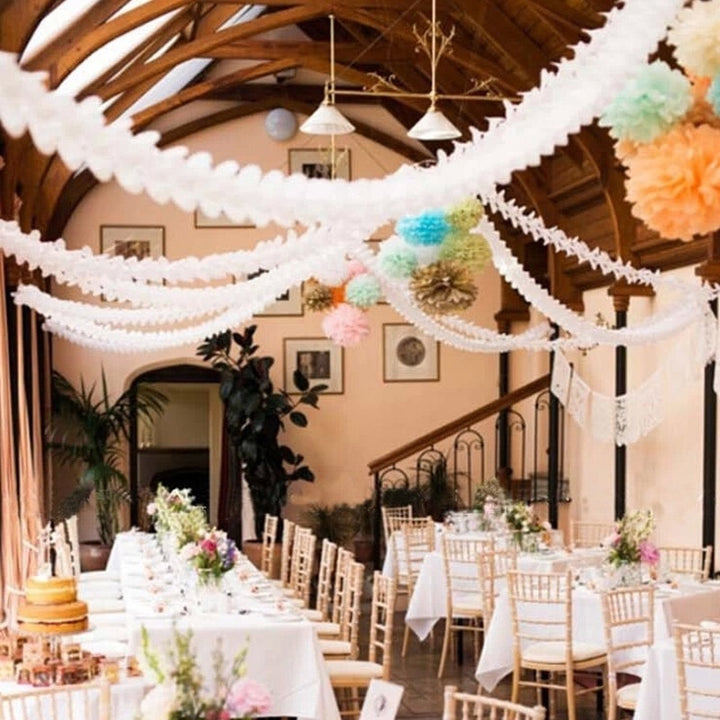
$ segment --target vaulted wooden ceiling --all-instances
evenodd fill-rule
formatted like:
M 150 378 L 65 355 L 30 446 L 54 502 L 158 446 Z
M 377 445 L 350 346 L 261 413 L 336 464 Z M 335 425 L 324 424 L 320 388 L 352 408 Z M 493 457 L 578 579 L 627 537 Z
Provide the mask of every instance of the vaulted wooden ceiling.
M 337 25 L 336 53 L 338 82 L 357 90 L 373 83 L 371 73 L 394 77 L 407 91 L 428 92 L 430 66 L 418 52 L 413 27 L 430 15 L 430 0 L 267 0 L 259 7 L 232 0 L 205 2 L 172 0 L 79 0 L 85 7 L 71 23 L 22 63 L 28 70 L 46 70 L 51 87 L 61 86 L 82 63 L 92 64 L 95 52 L 117 39 L 152 24 L 152 31 L 81 85 L 77 97 L 97 95 L 106 103 L 106 115 L 110 121 L 127 112 L 165 77 L 184 62 L 202 58 L 206 63 L 180 90 L 145 105 L 131 116 L 137 131 L 162 124 L 162 144 L 173 143 L 202 128 L 280 105 L 308 115 L 323 97 L 322 79 L 329 72 L 329 14 L 334 14 Z M 443 29 L 456 28 L 451 50 L 438 66 L 438 91 L 444 94 L 463 94 L 476 81 L 488 81 L 494 93 L 513 97 L 537 84 L 542 69 L 570 53 L 569 47 L 584 38 L 587 30 L 603 25 L 603 15 L 617 0 L 438 0 L 438 18 Z M 657 238 L 632 217 L 624 196 L 623 178 L 606 131 L 590 126 L 573 137 L 568 145 L 536 168 L 514 174 L 509 193 L 541 214 L 545 221 L 636 264 L 662 269 L 699 262 L 708 255 L 707 238 L 686 244 Z M 39 228 L 49 240 L 59 236 L 75 206 L 95 181 L 86 173 L 72 174 L 57 156 L 45 157 L 37 152 L 28 136 L 14 140 L 3 134 L 1 152 L 7 162 L 0 175 L 0 208 L 9 217 L 16 191 L 23 200 L 19 218 L 24 229 Z M 593 270 L 515 237 L 514 249 L 538 278 L 548 283 L 559 298 L 580 308 L 583 290 L 607 283 Z M 0 49 L 22 54 L 42 19 L 74 0 L 0 0 Z M 503 113 L 498 101 L 445 101 L 441 108 L 458 128 L 484 127 L 488 117 Z M 435 142 L 424 153 L 414 145 L 382 133 L 369 124 L 355 122 L 360 132 L 419 162 L 438 150 Z M 398 98 L 376 99 L 406 127 L 412 127 L 427 107 L 426 101 Z M 507 321 L 523 316 L 526 309 L 507 289 L 501 314 Z M 205 109 L 190 122 L 174 122 L 173 110 L 193 103 Z M 210 100 L 226 101 L 219 107 L 210 103 L 196 104 Z M 308 72 L 316 74 L 317 83 L 308 82 Z M 343 105 L 355 99 L 342 97 Z

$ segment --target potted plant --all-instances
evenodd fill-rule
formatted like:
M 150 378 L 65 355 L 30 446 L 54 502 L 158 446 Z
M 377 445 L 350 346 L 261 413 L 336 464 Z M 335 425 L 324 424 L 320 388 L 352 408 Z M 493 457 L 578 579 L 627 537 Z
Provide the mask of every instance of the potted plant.
M 304 520 L 312 530 L 320 542 L 325 538 L 345 548 L 349 548 L 352 541 L 358 531 L 358 516 L 355 507 L 344 503 L 331 506 L 320 504 L 313 504 L 305 512 L 303 516 Z
M 372 559 L 374 539 L 374 524 L 375 506 L 372 498 L 368 498 L 354 507 L 357 520 L 357 532 L 354 539 L 354 555 L 359 562 L 368 562 Z
M 98 397 L 96 384 L 87 387 L 82 379 L 78 390 L 65 377 L 55 370 L 52 377 L 52 403 L 53 421 L 48 443 L 61 465 L 80 465 L 82 469 L 76 487 L 62 502 L 60 508 L 63 517 L 73 516 L 95 495 L 97 526 L 101 556 L 108 553 L 119 527 L 119 509 L 130 499 L 127 478 L 119 466 L 125 441 L 129 440 L 130 427 L 135 412 L 138 419 L 152 420 L 163 411 L 167 399 L 160 391 L 148 385 L 138 385 L 136 391 L 127 390 L 111 403 L 103 370 L 102 375 L 102 387 Z
M 257 355 L 259 347 L 253 342 L 256 326 L 252 324 L 242 332 L 226 331 L 208 338 L 199 347 L 196 353 L 220 372 L 220 396 L 224 403 L 226 427 L 230 443 L 240 464 L 240 471 L 248 486 L 254 511 L 254 529 L 256 538 L 261 538 L 265 514 L 280 516 L 287 499 L 289 484 L 298 480 L 312 482 L 315 474 L 303 463 L 304 457 L 281 442 L 285 418 L 298 427 L 306 427 L 308 423 L 306 415 L 298 409 L 302 404 L 317 408 L 319 393 L 326 389 L 326 385 L 311 386 L 305 376 L 296 369 L 293 374 L 293 382 L 300 394 L 295 398 L 283 389 L 276 389 L 270 377 L 270 371 L 274 363 L 274 357 Z

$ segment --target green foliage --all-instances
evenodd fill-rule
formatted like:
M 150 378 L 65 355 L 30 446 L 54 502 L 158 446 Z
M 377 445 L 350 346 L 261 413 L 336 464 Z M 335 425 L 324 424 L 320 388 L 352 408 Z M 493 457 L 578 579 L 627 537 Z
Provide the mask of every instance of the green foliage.
M 311 528 L 320 541 L 325 538 L 343 547 L 348 547 L 351 542 L 360 529 L 359 516 L 356 508 L 346 503 L 331 506 L 320 504 L 313 504 L 304 514 L 304 520 Z
M 121 505 L 130 500 L 126 476 L 119 468 L 124 442 L 128 440 L 134 412 L 139 419 L 151 420 L 163 412 L 167 398 L 156 389 L 146 385 L 138 385 L 134 398 L 130 388 L 111 403 L 104 370 L 101 377 L 101 390 L 98 397 L 96 383 L 88 388 L 82 380 L 78 390 L 60 372 L 52 372 L 52 398 L 53 422 L 49 434 L 49 446 L 61 465 L 79 465 L 82 469 L 75 489 L 62 501 L 60 510 L 64 518 L 73 515 L 89 500 L 94 491 L 96 499 L 98 527 L 101 543 L 111 544 L 119 527 L 118 509 Z
M 284 390 L 275 388 L 270 378 L 270 371 L 275 359 L 268 356 L 257 356 L 258 347 L 254 342 L 256 326 L 252 325 L 240 332 L 226 331 L 206 339 L 197 349 L 197 354 L 221 373 L 220 396 L 224 403 L 227 431 L 241 463 L 243 475 L 248 484 L 255 514 L 255 535 L 260 538 L 265 514 L 279 515 L 286 501 L 289 484 L 297 480 L 312 482 L 315 474 L 303 463 L 304 457 L 280 442 L 280 434 L 285 430 L 284 419 L 299 427 L 307 427 L 307 416 L 297 408 L 302 405 L 318 408 L 319 393 L 327 389 L 326 385 L 311 385 L 301 372 L 294 371 L 293 382 L 300 395 L 295 399 Z
M 432 516 L 438 522 L 444 519 L 445 514 L 449 511 L 458 509 L 458 502 L 455 485 L 447 469 L 447 462 L 443 457 L 422 466 L 419 470 L 420 477 L 424 479 L 420 487 L 424 503 L 424 514 Z

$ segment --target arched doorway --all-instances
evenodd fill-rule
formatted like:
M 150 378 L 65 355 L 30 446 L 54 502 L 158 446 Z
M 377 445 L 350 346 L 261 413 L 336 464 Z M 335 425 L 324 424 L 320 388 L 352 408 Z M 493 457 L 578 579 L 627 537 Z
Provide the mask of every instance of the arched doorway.
M 132 381 L 131 388 L 135 390 L 140 382 L 154 384 L 169 397 L 169 403 L 159 425 L 153 428 L 139 427 L 136 415 L 132 420 L 130 431 L 129 472 L 131 499 L 131 523 L 138 526 L 142 499 L 154 490 L 159 482 L 168 487 L 190 488 L 197 502 L 207 506 L 209 518 L 217 514 L 218 491 L 222 433 L 220 427 L 222 415 L 218 393 L 219 373 L 211 368 L 187 364 L 178 364 L 145 371 Z

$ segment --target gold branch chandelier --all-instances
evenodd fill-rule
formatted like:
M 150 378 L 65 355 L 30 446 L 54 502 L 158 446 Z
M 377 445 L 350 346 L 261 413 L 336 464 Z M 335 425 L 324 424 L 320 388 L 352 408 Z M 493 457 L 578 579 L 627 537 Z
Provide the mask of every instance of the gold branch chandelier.
M 428 109 L 420 119 L 407 133 L 409 137 L 424 141 L 437 141 L 457 139 L 462 133 L 437 107 L 437 102 L 445 100 L 502 101 L 510 98 L 488 92 L 493 79 L 482 81 L 473 80 L 473 86 L 463 94 L 442 94 L 437 91 L 437 69 L 440 59 L 450 51 L 455 32 L 455 26 L 446 34 L 437 20 L 436 0 L 432 0 L 431 20 L 424 32 L 418 31 L 417 27 L 413 25 L 413 33 L 417 41 L 416 51 L 425 53 L 430 61 L 431 85 L 429 92 L 410 92 L 395 83 L 393 77 L 386 78 L 376 73 L 369 73 L 375 80 L 374 84 L 361 90 L 336 88 L 335 57 L 335 16 L 330 14 L 330 76 L 325 85 L 324 100 L 299 128 L 303 133 L 314 135 L 339 135 L 352 133 L 356 128 L 336 107 L 336 96 L 384 97 L 389 98 L 428 99 L 430 104 Z

